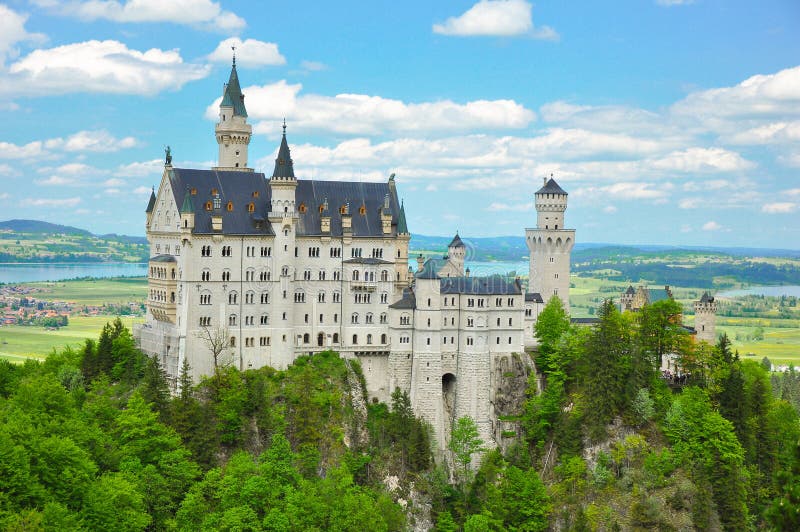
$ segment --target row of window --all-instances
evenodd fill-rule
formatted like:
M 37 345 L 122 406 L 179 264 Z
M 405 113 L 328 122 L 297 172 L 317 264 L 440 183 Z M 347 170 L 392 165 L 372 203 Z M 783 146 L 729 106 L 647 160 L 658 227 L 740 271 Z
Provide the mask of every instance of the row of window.
M 179 254 L 180 256 L 180 246 L 176 244 L 174 247 L 174 255 L 178 256 Z M 161 246 L 160 244 L 156 244 L 155 249 L 156 255 L 161 254 Z M 165 247 L 164 254 L 170 255 L 170 250 L 171 248 L 169 244 L 166 244 Z
M 320 246 L 312 246 L 307 249 L 308 257 L 317 258 L 321 256 Z M 340 258 L 342 255 L 342 247 L 333 247 L 328 249 L 330 258 Z M 270 246 L 260 246 L 260 257 L 272 257 L 272 250 Z M 206 245 L 201 247 L 201 257 L 212 257 L 212 246 Z M 372 258 L 383 258 L 384 252 L 384 248 L 372 248 L 371 255 Z M 245 246 L 245 255 L 248 257 L 256 257 L 256 246 Z M 361 258 L 363 255 L 363 248 L 351 248 L 351 258 Z M 228 257 L 232 256 L 232 247 L 227 245 L 222 247 L 221 256 Z M 160 255 L 160 244 L 156 244 L 156 253 Z M 175 254 L 179 255 L 179 246 L 175 244 Z M 295 247 L 295 257 L 299 256 L 299 247 Z M 165 253 L 169 254 L 170 245 L 167 245 Z M 400 250 L 397 250 L 397 256 L 400 257 Z M 285 231 L 285 236 L 288 236 L 288 231 Z
M 371 313 L 365 313 L 365 323 L 370 324 L 374 323 L 374 315 Z M 388 323 L 388 317 L 386 313 L 381 313 L 379 317 L 379 323 L 384 324 Z M 354 312 L 351 316 L 351 324 L 359 324 L 359 314 Z

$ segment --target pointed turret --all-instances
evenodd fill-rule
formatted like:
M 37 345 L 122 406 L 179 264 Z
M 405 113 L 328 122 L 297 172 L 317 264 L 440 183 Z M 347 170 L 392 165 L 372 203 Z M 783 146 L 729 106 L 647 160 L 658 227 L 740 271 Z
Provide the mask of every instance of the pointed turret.
M 233 109 L 233 116 L 248 117 L 244 101 L 244 94 L 242 93 L 236 68 L 235 57 L 234 57 L 231 71 L 228 82 L 224 87 L 222 100 L 220 104 L 220 108 L 225 107 L 229 107 Z
M 457 232 L 456 234 L 448 246 L 448 248 L 464 248 L 466 247 L 462 240 L 461 239 Z
M 275 161 L 275 165 L 272 178 L 289 179 L 295 179 L 293 167 L 293 162 L 291 158 L 290 151 L 286 137 L 286 125 L 284 120 L 282 138 L 277 157 Z
M 398 216 L 397 231 L 398 234 L 409 234 L 406 219 L 403 202 L 401 202 L 400 212 Z
M 184 195 L 184 199 L 180 211 L 181 214 L 191 214 L 195 212 L 193 203 L 191 199 L 191 194 L 187 191 L 188 192 Z
M 216 139 L 219 146 L 219 158 L 217 170 L 252 171 L 248 166 L 248 148 L 252 131 L 252 127 L 247 122 L 247 113 L 244 102 L 244 96 L 240 85 L 234 56 L 232 67 L 228 83 L 224 85 L 222 98 L 219 109 L 219 121 L 215 127 Z
M 152 189 L 151 190 L 151 195 L 145 212 L 149 214 L 153 211 L 156 201 L 156 196 L 154 192 L 154 188 Z

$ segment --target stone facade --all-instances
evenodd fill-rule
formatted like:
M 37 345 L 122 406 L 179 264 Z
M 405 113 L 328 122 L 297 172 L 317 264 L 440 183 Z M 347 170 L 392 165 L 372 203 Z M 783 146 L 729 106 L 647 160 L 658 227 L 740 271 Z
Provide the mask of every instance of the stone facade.
M 510 428 L 496 418 L 515 404 L 511 394 L 525 378 L 529 364 L 525 349 L 534 346 L 533 325 L 549 294 L 569 300 L 569 256 L 576 232 L 562 228 L 568 195 L 550 178 L 536 195 L 537 227 L 526 232 L 531 253 L 531 277 L 527 290 L 519 280 L 500 277 L 471 277 L 465 268 L 466 246 L 457 234 L 449 245 L 447 257 L 420 262 L 415 274 L 408 266 L 410 234 L 393 175 L 385 183 L 354 183 L 296 179 L 285 127 L 271 178 L 246 168 L 250 128 L 234 65 L 224 92 L 216 134 L 219 145 L 219 166 L 209 170 L 173 168 L 169 160 L 147 207 L 146 230 L 150 251 L 148 321 L 134 330 L 142 351 L 159 358 L 175 386 L 182 364 L 188 360 L 194 380 L 214 372 L 214 340 L 223 340 L 216 362 L 243 369 L 264 367 L 286 368 L 298 356 L 329 349 L 360 361 L 370 399 L 388 402 L 395 388 L 408 392 L 415 412 L 430 423 L 440 451 L 446 447 L 453 421 L 465 415 L 474 418 L 486 443 L 498 442 Z M 494 406 L 499 392 L 503 406 L 499 412 Z

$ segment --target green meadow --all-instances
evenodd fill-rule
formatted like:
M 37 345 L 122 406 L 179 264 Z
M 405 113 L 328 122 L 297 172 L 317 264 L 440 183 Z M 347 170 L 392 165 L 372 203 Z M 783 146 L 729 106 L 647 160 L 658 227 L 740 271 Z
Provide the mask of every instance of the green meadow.
M 105 303 L 119 304 L 137 301 L 142 302 L 146 298 L 147 290 L 147 281 L 145 277 L 135 278 L 115 278 L 91 280 L 76 280 L 52 282 L 44 282 L 26 283 L 26 285 L 42 290 L 34 297 L 51 301 L 65 301 L 72 302 L 78 305 L 101 305 Z
M 12 325 L 0 327 L 0 357 L 17 362 L 23 361 L 27 358 L 44 358 L 55 349 L 60 350 L 66 346 L 75 347 L 80 346 L 86 338 L 96 339 L 105 324 L 114 320 L 116 316 L 105 315 L 101 316 L 80 316 L 70 317 L 68 325 L 57 330 L 48 330 L 44 327 Z M 134 323 L 143 322 L 143 317 L 129 317 L 120 317 L 126 326 L 131 328 Z

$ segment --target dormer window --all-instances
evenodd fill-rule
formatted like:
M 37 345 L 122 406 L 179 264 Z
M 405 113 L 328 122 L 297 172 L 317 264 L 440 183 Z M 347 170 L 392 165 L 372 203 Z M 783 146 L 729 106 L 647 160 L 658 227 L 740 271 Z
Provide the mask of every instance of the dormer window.
M 253 202 L 252 202 L 248 204 L 248 212 L 253 213 L 255 210 L 255 206 Z
M 360 208 L 359 209 L 359 214 L 363 216 L 364 215 L 366 214 L 366 206 L 362 204 Z
M 218 192 L 216 188 L 212 188 L 211 191 L 211 195 L 214 196 L 218 195 Z
M 193 188 L 190 189 L 190 194 L 194 196 L 195 195 L 197 194 L 197 189 L 193 187 Z
M 227 211 L 231 212 L 232 210 L 233 212 L 233 202 L 231 201 L 230 200 L 227 204 Z
M 207 211 L 211 211 L 212 209 L 212 203 L 211 201 L 207 201 L 205 205 L 205 210 Z
M 258 198 L 259 196 L 259 191 L 255 191 L 252 193 L 252 197 L 254 198 Z
M 347 209 L 345 205 L 342 205 L 339 210 L 339 212 L 342 216 L 343 215 L 347 214 Z
M 306 213 L 307 209 L 306 205 L 303 203 L 301 203 L 299 207 L 299 212 L 302 214 Z
M 324 204 L 321 204 L 318 209 L 319 213 L 322 214 L 324 210 Z

